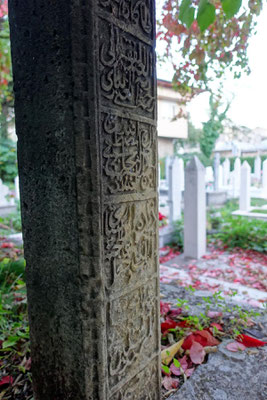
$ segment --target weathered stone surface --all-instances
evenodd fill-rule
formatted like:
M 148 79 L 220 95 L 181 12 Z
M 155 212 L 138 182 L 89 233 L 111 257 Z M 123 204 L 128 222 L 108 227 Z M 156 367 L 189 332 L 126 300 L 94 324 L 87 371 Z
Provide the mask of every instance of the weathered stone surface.
M 10 0 L 10 17 L 15 97 L 15 103 L 24 244 L 27 263 L 27 282 L 31 336 L 34 392 L 36 400 L 114 400 L 158 400 L 160 391 L 159 355 L 157 193 L 156 98 L 154 1 L 81 0 L 33 1 Z
M 267 198 L 267 161 L 266 159 L 263 163 L 263 167 L 262 180 L 263 193 Z
M 184 254 L 186 257 L 199 258 L 205 254 L 206 250 L 206 205 L 205 182 L 205 169 L 204 167 L 195 155 L 185 168 L 185 181 L 184 204 Z
M 249 354 L 244 351 L 242 359 L 230 359 L 219 349 L 218 353 L 210 354 L 207 364 L 200 365 L 189 380 L 186 382 L 176 394 L 170 397 L 171 400 L 235 400 L 239 399 L 252 400 L 265 400 L 267 397 L 267 378 L 266 374 L 267 364 L 267 347 L 258 349 L 257 354 Z M 225 345 L 222 343 L 219 348 Z
M 179 161 L 178 157 L 174 157 L 169 167 L 169 185 L 168 202 L 170 210 L 169 217 L 169 224 L 173 225 L 172 224 L 176 221 L 181 218 L 181 200 L 182 196 L 181 181 L 181 177 L 182 173 L 180 161 Z
M 241 167 L 240 182 L 240 190 L 239 205 L 239 209 L 242 211 L 248 211 L 250 208 L 250 204 L 251 198 L 250 200 L 251 180 L 251 168 L 249 164 L 248 164 L 246 160 Z
M 168 399 L 173 400 L 235 400 L 239 399 L 250 400 L 265 400 L 267 397 L 267 347 L 248 349 L 243 352 L 234 353 L 227 350 L 226 346 L 231 340 L 225 340 L 220 344 L 218 352 L 209 354 L 208 362 L 199 366 L 185 384 L 173 395 Z M 193 294 L 184 288 L 180 286 L 169 284 L 161 284 L 161 291 L 165 296 L 164 301 L 169 301 L 175 305 L 176 299 L 180 298 L 189 300 L 191 315 L 198 315 L 205 310 L 205 305 L 204 301 L 200 306 L 202 296 L 207 297 L 213 294 L 208 291 L 197 291 Z M 267 315 L 266 313 L 256 318 L 266 329 L 262 332 L 267 332 Z M 247 305 L 241 304 L 245 309 L 252 309 Z M 226 302 L 231 307 L 237 303 Z M 213 307 L 213 310 L 222 310 L 219 308 Z M 253 354 L 249 354 L 249 350 L 253 350 Z

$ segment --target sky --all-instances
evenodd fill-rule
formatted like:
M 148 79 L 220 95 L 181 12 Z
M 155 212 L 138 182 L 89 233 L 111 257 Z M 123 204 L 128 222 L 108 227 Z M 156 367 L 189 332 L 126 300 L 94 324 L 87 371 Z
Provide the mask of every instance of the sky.
M 240 79 L 233 79 L 230 75 L 224 84 L 226 98 L 230 98 L 234 97 L 229 111 L 228 116 L 235 124 L 246 126 L 252 129 L 258 127 L 267 129 L 267 45 L 267 5 L 265 1 L 263 10 L 258 18 L 257 34 L 251 38 L 248 51 L 249 63 L 252 73 L 248 76 L 244 74 Z M 187 109 L 191 116 L 193 122 L 197 127 L 201 127 L 203 122 L 208 121 L 208 94 L 201 94 L 191 102 Z M 172 67 L 169 65 L 158 65 L 158 78 L 167 80 L 171 80 L 173 73 Z

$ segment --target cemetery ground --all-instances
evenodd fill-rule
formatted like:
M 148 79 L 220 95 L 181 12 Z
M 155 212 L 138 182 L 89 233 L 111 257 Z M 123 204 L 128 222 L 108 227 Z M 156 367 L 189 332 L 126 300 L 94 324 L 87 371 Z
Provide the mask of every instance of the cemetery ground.
M 267 351 L 264 345 L 267 340 L 267 320 L 266 315 L 267 285 L 266 222 L 231 216 L 231 212 L 238 208 L 237 201 L 232 201 L 220 209 L 210 209 L 208 213 L 208 250 L 206 255 L 199 260 L 187 260 L 182 257 L 183 235 L 183 224 L 179 221 L 175 234 L 175 243 L 160 250 L 162 359 L 162 398 L 183 399 L 204 399 L 234 400 L 237 392 L 243 398 L 259 400 L 267 398 L 266 385 Z M 31 384 L 31 360 L 30 356 L 25 279 L 25 265 L 22 246 L 10 240 L 8 236 L 20 230 L 20 219 L 18 213 L 0 220 L 0 374 L 0 399 L 13 400 L 33 400 Z M 262 206 L 262 200 L 254 200 L 252 204 L 256 206 Z M 161 226 L 164 222 L 164 217 L 160 221 Z M 233 391 L 233 397 L 228 394 Z

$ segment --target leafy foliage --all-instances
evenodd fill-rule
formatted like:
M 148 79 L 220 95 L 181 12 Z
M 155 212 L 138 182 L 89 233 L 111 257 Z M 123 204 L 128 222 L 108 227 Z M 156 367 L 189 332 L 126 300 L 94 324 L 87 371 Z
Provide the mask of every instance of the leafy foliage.
M 226 115 L 228 110 L 230 106 L 230 102 L 228 104 L 223 112 L 219 112 L 220 102 L 220 98 L 215 98 L 214 95 L 211 95 L 209 100 L 210 112 L 210 117 L 208 121 L 203 124 L 203 134 L 200 138 L 200 148 L 202 152 L 206 158 L 210 158 L 215 146 L 216 141 L 221 133 L 222 133 L 224 128 L 222 122 L 226 119 Z
M 6 216 L 4 216 L 0 217 L 0 237 L 2 236 L 3 237 L 22 231 L 21 218 L 20 205 L 20 201 L 16 200 L 17 206 L 16 211 Z
M 236 200 L 232 200 L 219 210 L 210 209 L 208 213 L 208 222 L 213 228 L 218 229 L 218 232 L 209 236 L 209 238 L 214 238 L 220 241 L 220 244 L 224 244 L 227 248 L 232 249 L 238 247 L 244 249 L 256 250 L 263 253 L 267 251 L 267 222 L 262 220 L 253 219 L 249 219 L 245 217 L 237 216 L 232 216 L 232 212 L 238 209 L 238 203 Z M 267 203 L 262 199 L 252 199 L 251 205 L 256 207 Z
M 3 242 L 0 245 L 0 366 L 1 372 L 0 385 L 2 398 L 9 399 L 17 398 L 24 399 L 32 399 L 31 376 L 30 370 L 31 364 L 29 344 L 29 331 L 27 315 L 26 289 L 24 280 L 25 270 L 25 262 L 23 258 L 23 251 L 19 248 L 15 247 L 13 243 Z
M 0 0 L 0 112 L 1 110 L 1 104 L 6 101 L 12 101 L 12 87 L 11 82 L 12 84 L 11 62 L 9 30 L 8 17 L 8 4 L 7 0 Z
M 175 220 L 174 225 L 173 240 L 176 247 L 178 247 L 179 250 L 183 250 L 184 242 L 184 223 L 183 219 L 181 219 L 176 221 Z
M 259 252 L 267 252 L 267 222 L 261 220 L 253 219 L 247 219 L 246 217 L 228 216 L 225 220 L 221 227 L 220 232 L 216 234 L 216 238 L 229 248 L 233 248 L 237 247 L 245 249 L 250 249 L 255 250 Z
M 190 99 L 195 95 L 204 90 L 211 90 L 211 84 L 215 78 L 222 78 L 227 70 L 231 71 L 235 78 L 239 78 L 242 72 L 250 73 L 248 62 L 247 51 L 249 39 L 255 31 L 257 18 L 262 8 L 262 0 L 249 0 L 248 6 L 241 9 L 242 0 L 165 0 L 162 14 L 158 22 L 159 26 L 158 37 L 165 45 L 165 52 L 161 60 L 171 59 L 175 72 L 173 81 L 176 88 L 184 97 L 185 101 Z
M 209 240 L 215 239 L 230 249 L 238 248 L 254 250 L 265 253 L 267 250 L 267 222 L 260 220 L 253 219 L 249 220 L 245 217 L 232 216 L 232 212 L 238 209 L 238 204 L 236 200 L 230 200 L 225 206 L 220 209 L 209 209 L 207 215 L 207 229 L 211 228 L 216 230 L 216 233 L 210 233 L 208 237 Z M 174 237 L 172 245 L 178 247 L 181 251 L 183 248 L 183 238 L 184 222 L 182 218 L 174 223 Z M 252 199 L 252 205 L 257 207 L 263 204 L 265 200 L 257 199 Z
M 18 173 L 17 168 L 17 161 L 16 144 L 10 139 L 1 139 L 0 137 L 0 179 L 4 182 L 10 183 L 14 183 L 14 180 Z
M 185 139 L 179 138 L 181 139 L 176 139 L 174 145 L 174 153 L 178 154 L 178 150 L 180 147 L 187 148 L 197 147 L 199 143 L 200 139 L 202 135 L 202 129 L 196 128 L 193 123 L 190 117 L 190 115 L 188 115 L 188 137 Z

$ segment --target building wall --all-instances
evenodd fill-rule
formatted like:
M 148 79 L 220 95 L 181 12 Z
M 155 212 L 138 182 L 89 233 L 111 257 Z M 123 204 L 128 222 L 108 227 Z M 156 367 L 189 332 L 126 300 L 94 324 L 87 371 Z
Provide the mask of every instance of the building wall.
M 178 117 L 179 114 L 186 116 L 185 106 L 181 104 L 181 96 L 172 87 L 172 83 L 158 80 L 158 138 L 169 138 L 168 146 L 166 141 L 159 141 L 159 148 L 161 144 L 166 147 L 167 146 L 168 150 L 174 141 L 170 139 L 187 138 L 188 134 L 188 126 L 187 119 Z M 162 149 L 162 153 L 166 150 Z M 167 155 L 172 155 L 173 151 L 172 149 L 172 153 Z
M 174 153 L 174 139 L 159 137 L 158 138 L 158 155 L 159 159 L 163 158 L 167 156 L 172 156 Z

